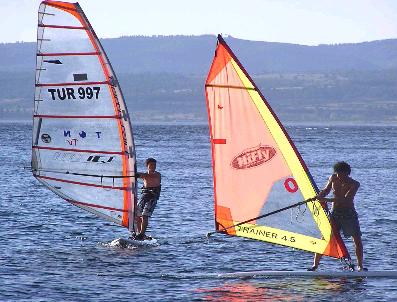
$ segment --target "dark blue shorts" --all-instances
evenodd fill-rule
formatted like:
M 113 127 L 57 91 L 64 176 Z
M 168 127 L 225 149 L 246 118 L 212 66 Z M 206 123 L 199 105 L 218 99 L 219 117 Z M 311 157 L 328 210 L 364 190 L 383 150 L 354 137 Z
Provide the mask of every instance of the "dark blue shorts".
M 137 205 L 136 214 L 138 216 L 146 216 L 150 217 L 152 214 L 157 204 L 157 201 L 159 198 L 161 188 L 160 187 L 148 188 L 142 187 L 141 197 Z
M 141 198 L 137 205 L 137 212 L 136 210 L 137 216 L 146 216 L 151 217 L 155 208 L 157 204 L 157 199 L 153 198 Z
M 357 235 L 360 236 L 362 235 L 360 228 L 357 212 L 353 209 L 334 209 L 331 214 L 332 219 L 337 230 L 340 231 L 342 230 L 343 234 L 346 238 Z

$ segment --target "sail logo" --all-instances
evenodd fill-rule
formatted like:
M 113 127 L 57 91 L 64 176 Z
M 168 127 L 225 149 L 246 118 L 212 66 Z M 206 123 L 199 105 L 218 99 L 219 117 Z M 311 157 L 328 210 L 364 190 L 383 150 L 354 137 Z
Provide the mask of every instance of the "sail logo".
M 54 160 L 66 162 L 83 162 L 83 154 L 79 153 L 72 152 L 68 153 L 60 152 L 55 152 L 54 156 L 53 157 Z
M 66 141 L 69 145 L 73 146 L 77 146 L 77 142 L 80 140 L 77 138 L 77 133 L 73 133 L 73 138 L 71 130 L 64 130 L 63 133 L 64 137 L 66 137 Z M 86 131 L 82 130 L 79 132 L 78 133 L 78 137 L 82 139 L 83 139 L 87 138 L 88 134 Z M 101 136 L 102 132 L 100 131 L 96 131 L 94 136 L 91 131 L 90 134 L 89 132 L 90 138 L 94 137 L 98 139 L 102 138 Z
M 264 164 L 270 160 L 276 155 L 276 151 L 273 147 L 265 145 L 260 145 L 255 147 L 243 150 L 244 151 L 234 157 L 231 163 L 231 167 L 235 169 L 246 169 L 255 167 Z
M 107 163 L 111 163 L 114 158 L 114 156 L 110 156 L 96 155 L 92 155 L 88 157 L 87 162 L 92 162 Z
M 41 140 L 45 143 L 49 143 L 51 142 L 51 138 L 49 134 L 43 133 L 41 136 Z
M 84 139 L 85 138 L 88 136 L 87 132 L 83 130 L 79 131 L 81 132 L 78 132 L 79 137 Z M 64 130 L 63 134 L 65 138 L 66 137 L 72 137 L 71 130 Z M 100 131 L 95 131 L 96 136 L 95 134 L 94 137 L 96 137 L 98 139 L 102 138 L 102 132 Z M 90 132 L 90 136 L 91 136 L 93 132 Z
M 52 101 L 53 100 L 71 100 L 82 99 L 80 100 L 87 99 L 99 99 L 100 87 L 91 87 L 87 86 L 89 87 L 79 87 L 75 89 L 70 87 L 64 88 L 50 88 L 49 87 L 48 92 L 51 96 Z
M 77 146 L 77 143 L 78 139 L 69 139 L 71 140 L 66 140 L 69 144 L 69 145 L 73 146 Z

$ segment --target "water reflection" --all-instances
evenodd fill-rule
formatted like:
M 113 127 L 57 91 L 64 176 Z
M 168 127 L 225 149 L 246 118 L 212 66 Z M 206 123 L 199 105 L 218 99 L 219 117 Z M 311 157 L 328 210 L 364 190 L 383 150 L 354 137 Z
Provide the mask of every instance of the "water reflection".
M 205 289 L 201 288 L 195 290 L 195 293 L 199 294 L 201 299 L 205 301 L 231 301 L 235 302 L 252 301 L 328 301 L 337 299 L 339 294 L 351 292 L 351 297 L 360 296 L 365 289 L 365 279 L 326 279 L 322 278 L 306 279 L 290 279 L 292 278 L 282 279 L 272 278 L 264 281 L 258 280 L 231 282 L 226 282 L 220 286 Z

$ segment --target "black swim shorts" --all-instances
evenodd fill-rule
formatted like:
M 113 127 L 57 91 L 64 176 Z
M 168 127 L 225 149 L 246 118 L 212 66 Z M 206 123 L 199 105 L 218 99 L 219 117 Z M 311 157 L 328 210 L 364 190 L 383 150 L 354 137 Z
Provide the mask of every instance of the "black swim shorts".
M 362 234 L 360 228 L 357 212 L 353 209 L 334 209 L 331 214 L 332 219 L 336 228 L 338 231 L 342 230 L 343 234 L 346 238 L 357 235 L 361 236 Z

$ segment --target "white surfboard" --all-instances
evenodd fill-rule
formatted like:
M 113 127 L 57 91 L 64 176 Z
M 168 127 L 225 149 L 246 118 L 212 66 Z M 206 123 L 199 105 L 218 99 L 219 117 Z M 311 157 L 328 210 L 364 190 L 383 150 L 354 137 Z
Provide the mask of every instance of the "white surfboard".
M 110 244 L 110 246 L 115 247 L 127 248 L 130 247 L 137 247 L 141 246 L 143 247 L 158 246 L 159 244 L 157 240 L 158 239 L 153 238 L 144 240 L 137 240 L 121 238 L 120 238 L 113 240 Z
M 391 270 L 379 270 L 377 271 L 314 271 L 316 272 L 308 271 L 252 271 L 244 272 L 222 273 L 217 275 L 218 277 L 223 278 L 229 278 L 270 277 L 293 277 L 314 278 L 318 277 L 327 278 L 332 278 L 336 277 L 345 278 L 365 278 L 369 277 L 386 278 L 397 278 L 397 271 Z

